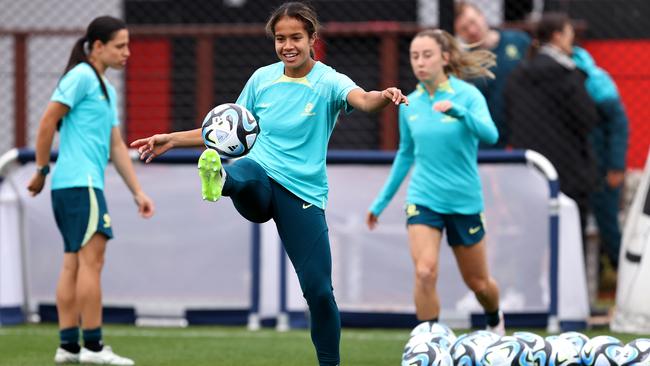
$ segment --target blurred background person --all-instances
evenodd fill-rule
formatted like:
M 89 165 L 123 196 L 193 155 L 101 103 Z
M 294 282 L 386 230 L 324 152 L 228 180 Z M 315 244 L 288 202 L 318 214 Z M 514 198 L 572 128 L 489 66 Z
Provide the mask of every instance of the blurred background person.
M 72 363 L 118 365 L 135 365 L 132 360 L 115 354 L 110 347 L 103 344 L 102 329 L 102 300 L 101 275 L 104 264 L 107 241 L 113 237 L 111 220 L 104 195 L 104 174 L 109 158 L 133 195 L 133 199 L 142 218 L 150 218 L 154 212 L 153 202 L 141 188 L 120 131 L 117 109 L 117 93 L 104 74 L 108 68 L 123 69 L 129 57 L 129 33 L 125 23 L 120 19 L 108 16 L 103 16 L 94 19 L 88 26 L 85 35 L 77 40 L 72 50 L 65 70 L 40 121 L 36 143 L 36 159 L 37 169 L 27 187 L 32 197 L 42 192 L 49 169 L 50 153 L 55 133 L 60 130 L 59 154 L 52 179 L 51 196 L 55 219 L 64 242 L 64 256 L 56 291 L 56 303 L 59 327 L 60 345 L 53 360 L 58 364 Z M 82 327 L 83 348 L 79 344 L 79 327 Z
M 487 329 L 501 336 L 505 335 L 504 315 L 499 309 L 499 287 L 488 270 L 487 253 L 483 211 L 484 204 L 477 163 L 478 142 L 483 141 L 489 144 L 497 142 L 498 132 L 491 118 L 484 98 L 476 88 L 462 79 L 480 76 L 492 77 L 489 68 L 494 62 L 494 57 L 489 51 L 481 50 L 465 52 L 448 32 L 440 30 L 425 30 L 415 35 L 410 46 L 410 58 L 413 72 L 420 82 L 415 91 L 409 94 L 410 106 L 399 106 L 400 145 L 389 176 L 383 188 L 370 207 L 366 217 L 367 225 L 371 231 L 413 165 L 413 172 L 409 185 L 405 210 L 410 250 L 415 270 L 414 299 L 418 321 L 438 322 L 440 303 L 437 291 L 440 245 L 443 231 L 446 231 L 448 243 L 452 249 L 464 281 L 485 311 Z
M 625 161 L 628 144 L 628 119 L 616 85 L 609 74 L 595 63 L 592 57 L 585 49 L 577 46 L 573 48 L 572 58 L 578 68 L 587 75 L 585 86 L 588 93 L 595 103 L 598 111 L 599 121 L 593 130 L 591 136 L 591 141 L 595 155 L 599 178 L 599 188 L 593 194 L 591 200 L 591 208 L 597 223 L 600 241 L 601 249 L 606 255 L 613 269 L 617 270 L 621 240 L 621 231 L 618 217 L 621 200 L 622 187 L 625 174 Z
M 586 75 L 578 70 L 575 63 L 571 58 L 574 38 L 574 29 L 567 15 L 560 13 L 548 13 L 543 15 L 536 28 L 535 39 L 531 45 L 529 58 L 521 63 L 512 73 L 507 81 L 504 92 L 506 118 L 510 132 L 510 144 L 516 148 L 535 150 L 550 160 L 558 172 L 560 183 L 560 190 L 573 199 L 579 207 L 583 238 L 587 214 L 589 210 L 589 200 L 597 185 L 597 171 L 589 136 L 599 119 L 594 102 L 587 93 L 585 86 Z
M 462 1 L 456 4 L 455 13 L 454 29 L 457 37 L 468 47 L 472 49 L 487 49 L 496 55 L 496 65 L 489 70 L 494 74 L 495 78 L 478 78 L 470 81 L 478 88 L 485 97 L 492 117 L 497 127 L 499 134 L 499 139 L 494 146 L 481 143 L 481 147 L 491 147 L 503 148 L 508 144 L 508 133 L 504 119 L 503 90 L 508 76 L 525 56 L 530 43 L 530 37 L 523 31 L 512 29 L 493 29 L 489 26 L 484 13 L 476 5 Z

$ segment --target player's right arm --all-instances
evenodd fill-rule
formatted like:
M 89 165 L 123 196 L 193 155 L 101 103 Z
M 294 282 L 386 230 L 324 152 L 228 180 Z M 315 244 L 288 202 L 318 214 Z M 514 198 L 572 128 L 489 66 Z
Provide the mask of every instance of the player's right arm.
M 66 105 L 58 102 L 50 102 L 47 107 L 40 121 L 36 142 L 36 163 L 37 167 L 43 167 L 49 164 L 52 141 L 57 128 L 57 124 L 68 112 L 70 108 Z M 43 188 L 46 176 L 36 171 L 27 186 L 28 190 L 32 196 L 39 194 Z
M 148 163 L 158 156 L 173 148 L 180 147 L 198 147 L 203 146 L 203 142 L 201 128 L 192 130 L 175 132 L 167 134 L 158 134 L 145 138 L 136 140 L 131 143 L 130 146 L 137 149 L 140 154 L 140 159 Z

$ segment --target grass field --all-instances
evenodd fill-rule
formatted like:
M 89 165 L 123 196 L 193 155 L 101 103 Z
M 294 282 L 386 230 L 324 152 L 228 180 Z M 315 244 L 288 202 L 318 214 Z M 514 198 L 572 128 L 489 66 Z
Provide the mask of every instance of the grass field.
M 194 366 L 236 365 L 257 366 L 294 366 L 317 365 L 308 330 L 298 330 L 281 333 L 271 330 L 251 332 L 239 327 L 142 328 L 130 326 L 105 326 L 103 339 L 119 353 L 134 359 L 139 366 L 157 365 Z M 402 349 L 408 337 L 409 330 L 359 329 L 344 329 L 342 334 L 341 349 L 343 365 L 367 366 L 399 365 Z M 0 327 L 0 366 L 30 366 L 51 365 L 58 340 L 56 325 L 29 325 Z M 590 338 L 602 334 L 611 334 L 626 342 L 639 337 L 634 335 L 609 333 L 605 330 L 584 331 Z M 530 330 L 543 336 L 548 335 L 538 330 Z M 466 330 L 456 330 L 457 336 Z

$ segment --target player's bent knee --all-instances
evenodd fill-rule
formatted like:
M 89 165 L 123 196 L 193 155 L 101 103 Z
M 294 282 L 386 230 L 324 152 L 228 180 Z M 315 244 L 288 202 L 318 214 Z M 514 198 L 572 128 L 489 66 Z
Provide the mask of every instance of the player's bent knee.
M 488 278 L 483 278 L 479 277 L 477 278 L 469 279 L 465 282 L 470 289 L 470 290 L 477 294 L 483 294 L 487 293 L 489 286 L 489 282 Z
M 308 289 L 303 295 L 307 301 L 310 307 L 317 306 L 325 304 L 329 304 L 334 298 L 333 292 L 330 286 L 329 288 L 321 287 L 322 288 L 317 288 L 310 290 Z
M 435 285 L 438 275 L 434 268 L 430 266 L 418 266 L 416 269 L 416 281 L 429 285 Z

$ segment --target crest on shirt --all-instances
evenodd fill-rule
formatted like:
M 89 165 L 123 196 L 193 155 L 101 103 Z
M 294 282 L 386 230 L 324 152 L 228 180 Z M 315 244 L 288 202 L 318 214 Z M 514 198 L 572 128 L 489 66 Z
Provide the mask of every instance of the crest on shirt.
M 309 102 L 305 105 L 304 111 L 300 114 L 303 116 L 313 116 L 316 114 L 313 110 L 315 106 L 313 103 Z
M 505 53 L 508 58 L 512 60 L 516 60 L 521 59 L 521 56 L 518 49 L 515 45 L 511 44 L 508 44 L 505 48 Z

